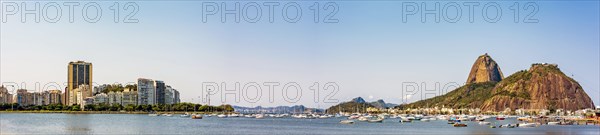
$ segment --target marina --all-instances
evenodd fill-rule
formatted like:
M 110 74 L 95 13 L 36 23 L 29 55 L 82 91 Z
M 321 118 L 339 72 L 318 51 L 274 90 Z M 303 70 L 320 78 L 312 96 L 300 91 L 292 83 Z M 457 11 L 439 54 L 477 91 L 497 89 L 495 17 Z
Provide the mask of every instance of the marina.
M 379 116 L 370 117 L 367 121 L 361 121 L 343 116 L 324 118 L 306 114 L 289 115 L 285 114 L 267 114 L 227 115 L 223 117 L 208 117 L 215 114 L 203 115 L 202 119 L 192 119 L 191 117 L 199 114 L 188 116 L 184 114 L 179 117 L 170 117 L 159 114 L 153 116 L 138 114 L 43 114 L 21 113 L 2 113 L 0 117 L 0 134 L 9 134 L 14 133 L 25 134 L 43 131 L 48 134 L 270 134 L 274 133 L 283 134 L 399 134 L 403 133 L 424 134 L 596 134 L 600 134 L 600 125 L 586 124 L 561 125 L 557 123 L 540 123 L 519 121 L 517 116 L 509 116 L 502 120 L 497 120 L 493 115 L 483 120 L 491 125 L 483 124 L 479 121 L 462 121 L 453 116 L 448 115 L 430 116 L 423 116 L 399 115 L 394 117 L 388 116 L 382 120 Z M 400 122 L 405 119 L 412 119 L 412 122 Z M 449 124 L 448 120 L 457 121 L 453 124 Z M 381 122 L 373 122 L 369 120 L 381 120 Z M 425 117 L 430 121 L 422 121 Z M 255 118 L 261 115 L 262 118 Z M 28 126 L 34 124 L 38 126 Z

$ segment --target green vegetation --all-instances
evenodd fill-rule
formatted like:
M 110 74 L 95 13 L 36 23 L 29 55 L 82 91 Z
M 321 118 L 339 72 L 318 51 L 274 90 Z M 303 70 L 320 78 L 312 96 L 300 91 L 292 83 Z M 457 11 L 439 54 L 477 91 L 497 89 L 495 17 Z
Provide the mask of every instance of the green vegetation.
M 403 109 L 410 108 L 418 108 L 425 107 L 423 108 L 433 107 L 437 107 L 460 108 L 477 108 L 481 106 L 485 101 L 491 97 L 492 90 L 497 83 L 495 82 L 486 82 L 482 83 L 474 83 L 465 85 L 450 92 L 444 95 L 435 97 L 428 99 L 419 101 L 414 103 L 403 105 L 397 107 Z
M 156 112 L 165 111 L 193 111 L 195 110 L 201 112 L 233 112 L 234 110 L 232 106 L 230 105 L 213 106 L 188 103 L 178 103 L 171 105 L 128 105 L 124 106 L 117 104 L 107 105 L 109 104 L 103 104 L 85 105 L 85 111 L 134 111 L 147 112 L 158 111 Z M 11 104 L 0 104 L 0 111 L 12 111 L 10 110 L 19 111 L 82 111 L 79 105 L 68 106 L 64 106 L 60 104 L 40 105 L 21 106 L 16 103 Z
M 356 112 L 363 113 L 368 112 L 365 110 L 370 107 L 374 107 L 373 105 L 366 103 L 360 103 L 354 102 L 350 101 L 352 102 L 347 102 L 343 103 L 333 106 L 326 110 L 326 112 L 330 113 L 345 112 Z

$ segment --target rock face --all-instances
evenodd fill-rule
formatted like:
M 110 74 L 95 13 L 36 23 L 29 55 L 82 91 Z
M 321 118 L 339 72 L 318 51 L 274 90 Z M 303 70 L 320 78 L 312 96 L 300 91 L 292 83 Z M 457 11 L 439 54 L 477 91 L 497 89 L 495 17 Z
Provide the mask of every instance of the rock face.
M 564 74 L 555 64 L 533 64 L 530 69 L 517 72 L 504 79 L 500 70 L 496 63 L 486 54 L 479 57 L 473 66 L 466 85 L 449 92 L 443 95 L 399 106 L 399 108 L 440 107 L 446 107 L 458 109 L 461 108 L 479 108 L 483 111 L 503 111 L 507 108 L 512 110 L 521 109 L 541 109 L 554 110 L 552 109 L 577 110 L 595 107 L 591 99 L 586 93 L 578 82 Z
M 527 71 L 521 71 L 514 74 L 497 84 L 492 91 L 492 97 L 484 102 L 481 108 L 488 111 L 501 111 L 506 108 L 515 109 L 556 109 L 575 110 L 589 108 L 593 108 L 594 104 L 590 98 L 581 87 L 578 82 L 561 72 L 557 65 L 551 64 L 533 64 L 531 68 Z
M 358 97 L 353 99 L 352 98 L 352 102 L 361 103 L 366 103 L 366 102 L 362 97 Z
M 466 82 L 467 84 L 471 83 L 492 82 L 498 82 L 502 80 L 503 79 L 503 75 L 498 64 L 486 53 L 486 54 L 479 56 L 478 58 L 473 65 L 469 74 L 468 78 Z

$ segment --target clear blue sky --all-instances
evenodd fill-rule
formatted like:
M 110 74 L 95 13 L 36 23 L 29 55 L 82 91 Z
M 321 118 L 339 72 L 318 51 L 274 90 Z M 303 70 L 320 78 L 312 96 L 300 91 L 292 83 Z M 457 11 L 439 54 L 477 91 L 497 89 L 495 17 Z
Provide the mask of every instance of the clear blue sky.
M 111 2 L 99 2 L 103 9 L 103 16 L 98 23 L 88 23 L 81 19 L 81 5 L 75 11 L 75 23 L 69 23 L 65 10 L 59 23 L 33 23 L 32 18 L 26 23 L 21 23 L 19 14 L 8 17 L 7 23 L 2 23 L 0 28 L 1 70 L 0 82 L 25 82 L 28 89 L 34 89 L 35 82 L 66 82 L 67 62 L 77 60 L 84 60 L 94 63 L 94 81 L 99 84 L 135 82 L 140 77 L 162 80 L 181 91 L 182 101 L 191 101 L 201 95 L 201 82 L 227 82 L 229 89 L 235 81 L 244 84 L 248 82 L 281 82 L 276 90 L 274 103 L 268 103 L 265 91 L 259 103 L 248 103 L 242 99 L 240 103 L 229 103 L 247 106 L 261 105 L 266 106 L 303 104 L 313 107 L 326 107 L 334 104 L 312 102 L 312 91 L 308 90 L 313 82 L 336 82 L 341 88 L 334 98 L 344 101 L 360 96 L 369 101 L 383 99 L 388 102 L 402 103 L 402 82 L 426 82 L 428 90 L 437 82 L 444 84 L 453 82 L 462 83 L 467 79 L 468 72 L 477 56 L 488 53 L 497 61 L 506 76 L 520 70 L 528 69 L 531 64 L 539 62 L 557 63 L 565 74 L 571 75 L 580 83 L 596 105 L 600 104 L 600 76 L 599 9 L 597 1 L 552 2 L 536 2 L 539 8 L 535 17 L 540 23 L 512 23 L 513 12 L 509 8 L 513 3 L 499 2 L 503 9 L 501 20 L 495 24 L 482 20 L 481 7 L 487 2 L 481 2 L 480 8 L 476 8 L 474 23 L 468 23 L 465 6 L 460 22 L 454 23 L 429 21 L 421 24 L 419 14 L 409 17 L 407 23 L 402 23 L 402 2 L 390 1 L 336 1 L 339 11 L 335 16 L 340 23 L 314 23 L 309 8 L 312 2 L 300 2 L 304 14 L 298 23 L 286 23 L 281 17 L 281 7 L 276 8 L 274 24 L 266 21 L 267 9 L 263 7 L 262 20 L 256 23 L 234 22 L 221 23 L 218 16 L 210 16 L 207 23 L 202 22 L 202 2 L 186 1 L 169 2 L 163 1 L 137 2 L 140 8 L 135 18 L 139 19 L 139 23 L 128 24 L 112 22 Z M 286 82 L 297 82 L 303 87 L 303 97 L 298 103 L 287 103 L 282 98 L 280 89 Z M 218 95 L 213 97 L 213 104 L 220 104 Z M 422 99 L 414 95 L 408 102 Z M 521 11 L 521 19 L 529 12 Z M 321 10 L 322 18 L 328 12 Z M 281 2 L 281 6 L 288 2 Z

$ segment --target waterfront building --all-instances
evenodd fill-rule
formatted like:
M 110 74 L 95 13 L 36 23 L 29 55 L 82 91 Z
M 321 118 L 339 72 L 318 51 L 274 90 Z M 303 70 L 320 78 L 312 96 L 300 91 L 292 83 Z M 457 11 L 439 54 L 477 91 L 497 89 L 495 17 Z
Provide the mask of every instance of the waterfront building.
M 94 97 L 94 103 L 97 104 L 108 104 L 108 95 L 104 93 L 99 93 L 101 94 L 96 94 Z
M 81 85 L 77 88 L 72 90 L 72 93 L 70 94 L 70 98 L 69 100 L 73 102 L 70 102 L 70 105 L 75 105 L 75 104 L 79 105 L 83 105 L 85 99 L 93 96 L 88 96 L 88 93 L 91 93 L 91 87 L 90 87 L 87 85 Z
M 173 89 L 173 98 L 174 104 L 176 104 L 181 102 L 180 99 L 180 93 L 177 91 L 179 90 Z
M 174 101 L 174 89 L 170 86 L 166 86 L 164 97 L 165 99 L 165 104 L 172 104 L 176 103 Z
M 49 104 L 61 104 L 62 100 L 61 102 L 62 96 L 62 91 L 60 90 L 50 90 L 48 93 L 46 100 L 46 103 Z
M 137 105 L 138 97 L 138 92 L 133 89 L 129 88 L 125 88 L 122 95 L 123 95 L 122 101 L 122 105 L 124 106 L 131 105 L 129 104 L 133 105 Z
M 20 89 L 16 91 L 18 92 L 17 93 L 15 97 L 15 103 L 17 103 L 22 106 L 25 106 L 34 105 L 34 98 L 32 93 L 30 93 L 25 89 Z
M 139 78 L 138 81 L 138 86 L 137 90 L 138 96 L 138 105 L 152 105 L 156 103 L 155 101 L 155 97 L 156 89 L 154 81 L 150 79 Z
M 0 104 L 12 103 L 13 102 L 12 98 L 13 100 L 13 95 L 8 92 L 8 88 L 7 90 L 6 87 L 2 86 L 0 86 Z
M 85 98 L 88 97 L 92 97 L 92 86 L 93 86 L 92 82 L 93 72 L 92 63 L 90 63 L 82 61 L 77 61 L 73 62 L 68 63 L 68 81 L 67 91 L 65 96 L 68 97 L 67 105 L 71 105 L 81 103 L 83 102 L 76 102 L 78 101 L 82 101 L 84 97 Z M 80 86 L 87 86 L 86 91 L 82 91 L 85 93 L 78 93 L 74 90 L 82 87 Z M 82 95 L 77 98 L 77 94 L 81 94 Z
M 155 89 L 156 91 L 154 96 L 156 100 L 156 103 L 154 104 L 166 104 L 165 100 L 165 96 L 166 86 L 164 82 L 159 80 L 155 80 L 157 81 L 154 81 L 154 83 L 156 87 Z
M 121 92 L 114 92 L 112 91 L 107 94 L 108 96 L 108 103 L 109 105 L 116 104 L 122 105 L 122 103 L 123 93 Z

